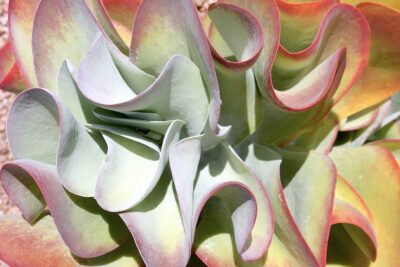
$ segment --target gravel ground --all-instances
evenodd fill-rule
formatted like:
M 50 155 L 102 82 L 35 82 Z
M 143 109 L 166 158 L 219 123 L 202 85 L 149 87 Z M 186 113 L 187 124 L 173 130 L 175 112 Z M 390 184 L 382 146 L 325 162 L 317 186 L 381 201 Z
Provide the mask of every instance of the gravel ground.
M 0 89 L 0 166 L 5 162 L 11 159 L 12 157 L 8 148 L 8 145 L 5 128 L 5 124 L 7 116 L 8 111 L 12 102 L 15 97 L 15 95 L 9 92 L 5 92 Z M 0 0 L 0 48 L 4 45 L 7 40 L 8 36 L 7 20 L 8 0 Z M 5 194 L 0 183 L 0 217 L 6 214 L 17 213 L 18 209 L 13 205 Z M 7 265 L 0 261 L 0 267 L 7 267 Z
M 8 146 L 5 128 L 5 124 L 7 116 L 8 111 L 12 102 L 15 97 L 15 95 L 11 93 L 0 90 L 0 165 L 7 161 L 13 159 L 9 151 Z M 0 0 L 0 47 L 2 47 L 7 40 L 8 36 L 7 19 L 8 0 Z M 19 211 L 15 208 L 5 194 L 2 187 L 0 185 L 0 216 L 6 214 L 15 213 Z

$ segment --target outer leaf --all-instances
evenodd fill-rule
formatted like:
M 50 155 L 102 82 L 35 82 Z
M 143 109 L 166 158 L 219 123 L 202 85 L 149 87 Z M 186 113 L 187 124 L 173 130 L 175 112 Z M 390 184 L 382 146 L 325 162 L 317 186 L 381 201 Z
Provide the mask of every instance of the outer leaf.
M 32 30 L 35 13 L 39 4 L 40 0 L 33 0 L 29 1 L 19 0 L 9 0 L 9 10 L 8 14 L 9 23 L 10 39 L 12 47 L 17 63 L 26 83 L 30 87 L 37 86 L 37 80 L 35 75 L 35 71 L 33 63 L 32 44 Z
M 114 251 L 103 256 L 91 259 L 79 259 L 75 256 L 72 256 L 69 249 L 61 239 L 53 220 L 50 216 L 45 216 L 33 225 L 30 225 L 18 215 L 11 215 L 0 218 L 0 236 L 2 241 L 0 245 L 0 259 L 11 266 L 29 266 L 36 267 L 57 265 L 58 266 L 107 266 L 124 267 L 143 266 L 133 241 L 129 242 Z
M 366 145 L 371 145 L 381 147 L 386 149 L 392 152 L 398 163 L 400 164 L 400 140 L 398 139 L 392 140 L 388 139 L 390 140 L 381 140 L 369 143 Z
M 18 96 L 10 110 L 7 126 L 7 131 L 9 138 L 10 148 L 13 154 L 16 159 L 30 159 L 56 165 L 62 183 L 69 191 L 82 196 L 94 196 L 94 190 L 97 178 L 97 173 L 101 163 L 104 158 L 104 153 L 96 142 L 89 134 L 74 118 L 67 108 L 61 103 L 59 99 L 44 89 L 30 89 Z
M 56 78 L 63 61 L 67 59 L 77 66 L 78 66 L 85 55 L 96 35 L 100 30 L 99 26 L 83 0 L 68 0 L 64 1 L 52 0 L 42 0 L 40 3 L 36 13 L 33 25 L 32 41 L 33 49 L 33 58 L 37 79 L 40 86 L 55 90 L 56 88 Z
M 173 55 L 179 54 L 190 58 L 200 70 L 201 76 L 204 81 L 210 103 L 209 110 L 209 118 L 210 128 L 215 131 L 217 126 L 221 101 L 220 98 L 218 85 L 209 47 L 196 8 L 191 0 L 178 0 L 173 2 L 166 0 L 145 0 L 140 6 L 135 18 L 133 33 L 130 55 L 132 61 L 145 71 L 153 75 L 157 75 L 164 71 L 164 67 Z M 163 49 L 159 49 L 160 44 L 164 44 Z M 151 36 L 147 32 L 152 32 Z
M 388 8 L 380 4 L 370 3 L 365 3 L 358 6 L 359 10 L 365 15 L 371 28 L 372 42 L 371 53 L 368 66 L 364 73 L 357 83 L 353 86 L 349 92 L 333 110 L 341 119 L 377 104 L 383 101 L 399 90 L 400 78 L 400 49 L 398 45 L 400 38 L 400 33 L 396 29 L 400 22 L 400 12 Z
M 126 231 L 121 221 L 114 215 L 106 213 L 100 209 L 94 200 L 75 196 L 66 192 L 60 183 L 54 166 L 30 160 L 18 160 L 6 164 L 1 168 L 0 177 L 3 185 L 11 199 L 24 211 L 27 206 L 34 204 L 23 201 L 28 198 L 32 199 L 32 194 L 30 190 L 23 185 L 29 179 L 33 179 L 37 185 L 36 190 L 40 190 L 44 198 L 53 217 L 58 230 L 66 243 L 73 253 L 78 256 L 87 258 L 100 256 L 118 247 L 126 238 Z M 43 205 L 39 202 L 39 206 Z
M 43 218 L 34 225 L 29 225 L 20 215 L 13 215 L 11 216 L 5 216 L 0 218 L 0 260 L 11 266 L 30 266 L 34 267 L 47 266 L 54 266 L 77 267 L 78 263 L 74 259 L 70 253 L 68 248 L 60 237 L 51 217 L 47 216 Z
M 134 18 L 136 14 L 138 8 L 142 0 L 101 0 L 115 28 L 119 34 L 126 44 L 130 44 L 131 42 Z
M 376 261 L 371 266 L 390 266 L 397 263 L 400 259 L 396 248 L 397 244 L 397 238 L 400 234 L 400 224 L 399 217 L 392 215 L 400 213 L 400 171 L 399 167 L 391 153 L 384 149 L 376 147 L 363 147 L 354 149 L 336 149 L 331 153 L 331 157 L 335 163 L 339 174 L 345 178 L 361 195 L 370 209 L 373 217 L 379 249 Z
M 127 45 L 128 43 L 123 40 L 115 28 L 108 14 L 104 5 L 103 0 L 84 0 L 86 4 L 96 18 L 99 23 L 104 31 L 110 38 L 120 50 L 126 54 L 130 51 Z
M 25 86 L 18 67 L 15 60 L 11 47 L 10 43 L 6 43 L 0 50 L 0 59 L 1 57 L 0 66 L 0 89 L 11 90 L 21 90 Z
M 378 2 L 386 6 L 390 7 L 394 9 L 400 10 L 400 3 L 398 1 L 394 0 L 381 0 Z M 352 4 L 353 5 L 357 5 L 361 3 L 367 2 L 369 1 L 361 0 L 341 0 L 341 2 L 346 3 Z

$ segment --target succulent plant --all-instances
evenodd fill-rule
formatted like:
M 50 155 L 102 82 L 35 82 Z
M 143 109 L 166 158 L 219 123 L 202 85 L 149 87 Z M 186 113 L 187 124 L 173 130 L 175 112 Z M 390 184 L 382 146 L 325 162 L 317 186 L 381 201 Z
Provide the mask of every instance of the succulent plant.
M 0 88 L 21 91 L 10 109 L 7 125 L 9 144 L 15 160 L 4 164 L 0 172 L 0 180 L 6 192 L 23 215 L 0 217 L 0 259 L 11 266 L 361 266 L 393 266 L 400 261 L 398 238 L 400 234 L 400 171 L 398 163 L 400 152 L 400 70 L 400 3 L 388 0 L 372 3 L 353 0 L 286 1 L 280 0 L 221 0 L 198 12 L 192 0 L 10 0 L 9 13 L 10 42 L 0 51 Z

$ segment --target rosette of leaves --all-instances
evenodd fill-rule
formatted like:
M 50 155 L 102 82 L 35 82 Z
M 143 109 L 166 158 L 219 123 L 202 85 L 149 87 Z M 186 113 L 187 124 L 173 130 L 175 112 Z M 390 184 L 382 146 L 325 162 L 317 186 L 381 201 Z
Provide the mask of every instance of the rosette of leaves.
M 400 146 L 399 101 L 400 75 L 400 15 L 398 2 L 388 0 L 381 4 L 346 1 L 221 0 L 200 14 L 191 0 L 62 0 L 11 0 L 9 10 L 10 42 L 1 51 L 1 88 L 21 91 L 10 110 L 7 126 L 10 147 L 15 160 L 2 166 L 0 177 L 4 189 L 23 215 L 0 217 L 0 259 L 11 266 L 327 266 L 394 266 L 400 259 L 397 250 L 400 233 L 400 171 L 398 163 Z

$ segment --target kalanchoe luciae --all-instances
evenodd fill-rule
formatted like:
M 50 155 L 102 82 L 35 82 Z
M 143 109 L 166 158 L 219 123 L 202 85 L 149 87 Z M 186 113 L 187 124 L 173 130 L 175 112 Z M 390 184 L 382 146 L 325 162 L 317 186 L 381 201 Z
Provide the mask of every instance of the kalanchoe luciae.
M 221 0 L 199 15 L 191 0 L 84 0 L 9 0 L 10 43 L 1 50 L 1 87 L 11 90 L 31 87 L 18 96 L 10 111 L 7 127 L 10 147 L 15 159 L 2 167 L 0 177 L 3 187 L 24 216 L 0 217 L 0 259 L 12 266 L 104 266 L 183 266 L 188 265 L 229 266 L 324 266 L 333 264 L 391 266 L 400 260 L 396 250 L 399 225 L 400 170 L 398 164 L 400 141 L 398 93 L 400 74 L 400 18 L 399 5 L 389 0 L 383 4 L 328 0 L 313 1 L 253 0 Z

